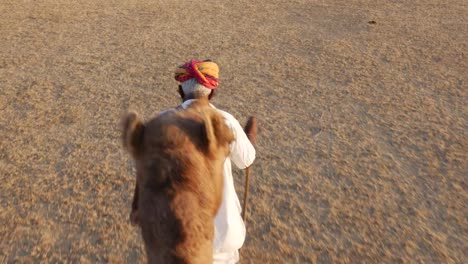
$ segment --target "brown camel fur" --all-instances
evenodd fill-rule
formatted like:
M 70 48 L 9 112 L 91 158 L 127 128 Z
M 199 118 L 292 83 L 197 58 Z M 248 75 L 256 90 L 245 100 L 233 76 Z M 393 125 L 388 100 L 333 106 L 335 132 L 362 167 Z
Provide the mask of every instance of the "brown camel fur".
M 168 111 L 144 124 L 136 113 L 130 113 L 123 119 L 123 137 L 124 145 L 135 161 L 137 172 L 137 180 L 132 207 L 131 220 L 133 224 L 138 224 L 141 228 L 149 263 L 212 263 L 214 227 L 214 218 L 222 200 L 223 164 L 229 153 L 229 147 L 234 137 L 221 115 L 214 109 L 210 107 L 207 100 L 197 100 L 185 110 L 177 111 Z

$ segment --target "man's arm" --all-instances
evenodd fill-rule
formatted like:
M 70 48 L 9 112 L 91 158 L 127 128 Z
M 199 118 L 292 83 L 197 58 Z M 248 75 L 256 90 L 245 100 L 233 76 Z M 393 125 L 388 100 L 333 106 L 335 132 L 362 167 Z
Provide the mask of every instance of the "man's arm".
M 231 144 L 231 152 L 230 157 L 234 164 L 241 169 L 247 168 L 252 164 L 255 159 L 256 152 L 254 147 L 247 136 L 243 129 L 237 120 L 232 120 L 230 125 L 232 130 L 235 137 L 235 141 Z

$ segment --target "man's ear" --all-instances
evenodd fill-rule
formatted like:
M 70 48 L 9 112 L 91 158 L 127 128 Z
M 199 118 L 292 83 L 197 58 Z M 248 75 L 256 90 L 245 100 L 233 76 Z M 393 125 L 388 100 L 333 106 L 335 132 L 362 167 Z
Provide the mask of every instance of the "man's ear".
M 179 85 L 178 88 L 178 92 L 182 100 L 183 101 L 184 101 L 185 95 L 184 91 L 183 90 L 182 85 Z
M 122 139 L 124 148 L 135 158 L 139 156 L 143 151 L 143 145 L 144 125 L 137 113 L 133 112 L 130 112 L 123 117 L 122 122 Z
M 213 97 L 217 94 L 217 90 L 216 89 L 212 89 L 208 97 L 208 101 L 209 99 L 211 101 Z

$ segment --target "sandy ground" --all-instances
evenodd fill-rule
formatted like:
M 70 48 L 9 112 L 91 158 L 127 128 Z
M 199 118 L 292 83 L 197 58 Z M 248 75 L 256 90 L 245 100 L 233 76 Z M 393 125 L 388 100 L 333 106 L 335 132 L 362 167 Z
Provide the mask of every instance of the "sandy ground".
M 377 0 L 205 1 L 130 1 L 1 0 L 0 10 L 0 263 L 77 262 L 142 263 L 145 257 L 139 231 L 129 225 L 128 218 L 134 181 L 134 170 L 129 156 L 121 149 L 118 124 L 122 113 L 132 108 L 148 118 L 163 109 L 179 104 L 173 68 L 191 58 L 211 58 L 219 63 L 221 70 L 220 95 L 213 101 L 219 108 L 229 111 L 243 123 L 249 115 L 256 115 L 261 127 L 251 185 L 250 216 L 247 226 L 248 236 L 242 252 L 244 263 L 463 263 L 468 257 L 467 75 L 468 3 L 462 0 L 390 1 Z M 238 194 L 242 198 L 244 177 L 242 171 L 235 170 Z

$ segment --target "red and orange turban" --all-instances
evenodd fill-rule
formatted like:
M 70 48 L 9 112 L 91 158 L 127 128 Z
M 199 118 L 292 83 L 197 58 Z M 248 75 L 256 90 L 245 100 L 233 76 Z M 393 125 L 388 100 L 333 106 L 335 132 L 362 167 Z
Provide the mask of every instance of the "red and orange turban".
M 215 89 L 218 85 L 219 81 L 219 68 L 217 64 L 211 61 L 202 61 L 192 60 L 180 66 L 178 66 L 175 72 L 175 79 L 180 82 L 184 82 L 192 78 L 196 78 L 199 83 L 204 86 L 211 89 Z

